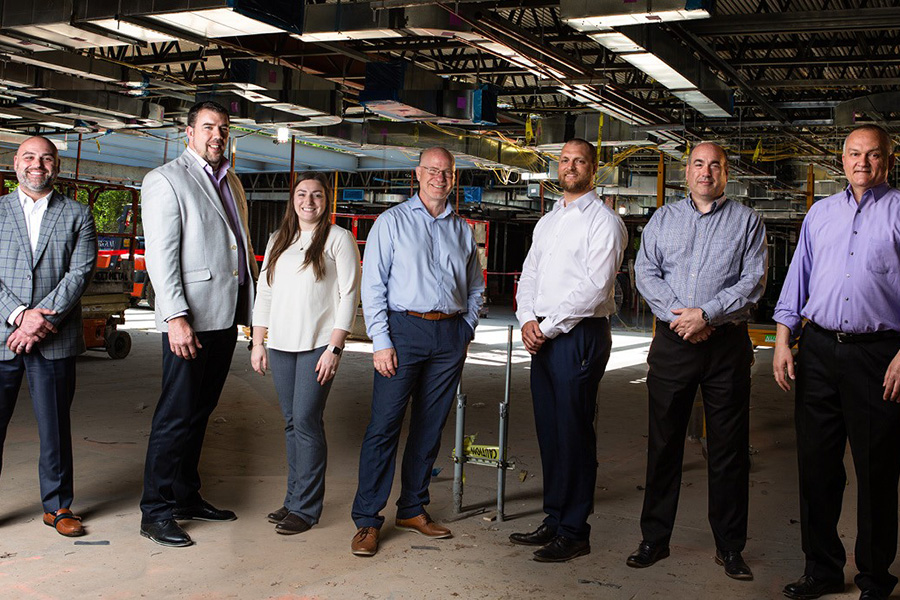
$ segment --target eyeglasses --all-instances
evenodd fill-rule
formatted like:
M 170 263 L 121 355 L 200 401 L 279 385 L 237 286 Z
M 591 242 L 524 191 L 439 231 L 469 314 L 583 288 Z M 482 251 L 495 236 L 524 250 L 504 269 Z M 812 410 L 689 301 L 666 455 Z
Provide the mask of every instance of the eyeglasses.
M 444 170 L 438 169 L 431 167 L 424 167 L 425 172 L 431 177 L 436 177 L 439 175 L 444 175 L 448 179 L 453 178 L 454 170 Z

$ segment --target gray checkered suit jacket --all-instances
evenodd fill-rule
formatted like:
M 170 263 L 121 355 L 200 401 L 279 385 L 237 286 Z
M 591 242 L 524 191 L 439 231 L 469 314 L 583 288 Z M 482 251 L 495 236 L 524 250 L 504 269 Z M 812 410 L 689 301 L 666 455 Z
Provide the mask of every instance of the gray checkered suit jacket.
M 37 345 L 37 349 L 45 359 L 69 358 L 85 351 L 80 300 L 90 281 L 97 258 L 97 245 L 94 219 L 87 207 L 54 191 L 41 223 L 36 253 L 32 253 L 22 209 L 16 192 L 0 197 L 0 344 L 0 360 L 8 360 L 16 356 L 4 344 L 14 329 L 8 323 L 8 317 L 19 306 L 54 309 L 57 314 L 45 317 L 57 327 L 58 332 L 47 337 Z

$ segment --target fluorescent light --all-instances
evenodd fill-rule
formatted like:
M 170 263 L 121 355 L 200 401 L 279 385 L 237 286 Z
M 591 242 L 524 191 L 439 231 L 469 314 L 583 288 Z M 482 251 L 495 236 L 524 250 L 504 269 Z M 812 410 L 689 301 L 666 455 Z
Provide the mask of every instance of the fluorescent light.
M 323 42 L 390 38 L 403 37 L 403 33 L 393 29 L 369 29 L 367 30 L 335 31 L 315 32 L 305 33 L 301 35 L 293 34 L 291 36 L 306 42 Z
M 608 49 L 616 53 L 627 52 L 639 52 L 645 49 L 622 33 L 616 32 L 601 32 L 588 34 L 588 36 Z
M 236 12 L 229 8 L 216 8 L 218 9 L 200 10 L 187 12 L 167 13 L 148 15 L 149 18 L 168 24 L 179 29 L 185 30 L 206 38 L 220 38 L 247 35 L 284 33 L 284 30 L 250 18 Z
M 279 127 L 276 131 L 276 139 L 277 143 L 282 144 L 290 142 L 290 130 L 285 127 Z
M 654 79 L 662 85 L 669 89 L 695 89 L 696 85 L 686 78 L 655 55 L 648 52 L 643 53 L 625 54 L 619 56 L 624 60 L 633 65 Z
M 74 125 L 64 123 L 49 121 L 44 122 L 39 122 L 39 124 L 49 127 L 61 129 L 73 129 Z
M 719 106 L 698 90 L 673 90 L 671 93 L 691 106 L 704 115 L 710 117 L 719 117 L 726 118 L 732 116 L 729 112 Z

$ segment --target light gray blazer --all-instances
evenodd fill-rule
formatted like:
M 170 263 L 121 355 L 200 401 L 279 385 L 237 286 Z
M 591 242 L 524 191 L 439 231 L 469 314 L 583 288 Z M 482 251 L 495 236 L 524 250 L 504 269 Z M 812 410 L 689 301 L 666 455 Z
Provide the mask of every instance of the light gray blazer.
M 44 358 L 52 360 L 74 356 L 85 351 L 80 299 L 90 282 L 97 259 L 97 246 L 94 220 L 88 207 L 53 191 L 41 223 L 36 252 L 32 252 L 23 213 L 17 191 L 0 198 L 0 340 L 0 360 L 10 360 L 16 356 L 4 344 L 15 328 L 8 324 L 8 317 L 19 306 L 56 310 L 57 314 L 45 317 L 57 327 L 58 333 L 49 335 L 35 346 Z
M 186 149 L 180 157 L 153 170 L 144 177 L 141 193 L 142 218 L 145 240 L 145 256 L 147 268 L 155 293 L 155 315 L 157 329 L 167 331 L 166 319 L 186 311 L 194 331 L 210 331 L 230 328 L 236 315 L 238 323 L 249 324 L 254 284 L 247 286 L 246 314 L 235 315 L 239 287 L 238 276 L 238 245 L 218 193 L 199 161 Z M 240 233 L 247 252 L 247 267 L 254 283 L 259 274 L 247 226 L 248 217 L 246 198 L 238 177 L 229 169 L 227 177 L 242 225 Z

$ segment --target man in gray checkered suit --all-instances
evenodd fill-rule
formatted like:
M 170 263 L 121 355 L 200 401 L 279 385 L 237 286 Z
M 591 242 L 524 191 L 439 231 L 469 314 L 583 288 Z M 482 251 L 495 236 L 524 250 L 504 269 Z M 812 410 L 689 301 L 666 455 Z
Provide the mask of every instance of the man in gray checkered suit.
M 53 186 L 59 171 L 59 157 L 55 146 L 45 137 L 31 137 L 21 144 L 14 158 L 14 166 L 19 183 L 17 191 L 0 198 L 0 332 L 4 343 L 0 348 L 0 467 L 2 463 L 2 448 L 23 377 L 26 372 L 40 439 L 39 478 L 44 513 L 43 522 L 63 535 L 73 537 L 85 534 L 81 522 L 70 510 L 73 498 L 73 465 L 70 420 L 70 410 L 75 388 L 75 356 L 85 351 L 80 300 L 90 281 L 97 257 L 95 224 L 89 208 L 53 190 Z

